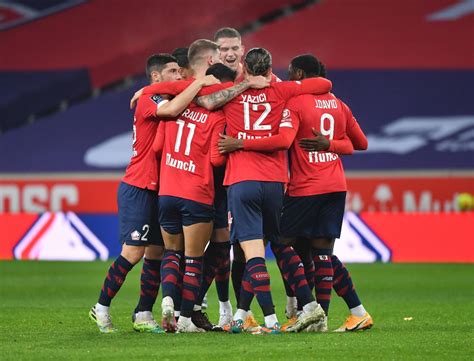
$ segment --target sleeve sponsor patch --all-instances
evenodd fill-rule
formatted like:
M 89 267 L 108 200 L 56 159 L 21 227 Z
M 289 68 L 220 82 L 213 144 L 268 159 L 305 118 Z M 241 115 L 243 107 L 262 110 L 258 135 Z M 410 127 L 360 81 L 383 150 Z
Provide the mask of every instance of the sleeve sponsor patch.
M 150 97 L 150 99 L 158 105 L 160 103 L 164 100 L 162 96 L 156 94 Z

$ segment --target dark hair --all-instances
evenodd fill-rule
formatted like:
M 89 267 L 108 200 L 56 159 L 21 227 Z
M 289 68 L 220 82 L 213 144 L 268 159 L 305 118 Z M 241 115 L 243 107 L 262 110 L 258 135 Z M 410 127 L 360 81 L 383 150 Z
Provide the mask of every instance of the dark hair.
M 235 78 L 236 78 L 237 72 L 233 70 L 227 66 L 221 63 L 216 63 L 209 67 L 206 72 L 206 75 L 213 75 L 222 82 L 227 82 L 229 81 L 234 82 Z
M 237 38 L 240 40 L 241 40 L 241 36 L 239 32 L 236 29 L 228 27 L 224 27 L 217 30 L 217 31 L 214 36 L 214 41 L 216 41 L 221 38 Z
M 254 48 L 249 50 L 245 57 L 245 64 L 248 71 L 251 75 L 265 75 L 272 66 L 272 58 L 270 52 L 263 48 Z
M 167 64 L 173 62 L 177 62 L 177 59 L 173 56 L 169 54 L 163 53 L 159 54 L 155 54 L 150 56 L 147 60 L 146 67 L 145 72 L 146 70 L 146 75 L 149 80 L 151 80 L 151 73 L 152 71 L 156 71 L 161 72 Z
M 326 68 L 324 64 L 320 61 L 319 60 L 320 66 L 319 76 L 326 78 L 327 78 Z
M 215 42 L 205 39 L 200 39 L 193 42 L 190 46 L 188 52 L 188 60 L 190 65 L 193 66 L 201 60 L 203 56 L 205 51 L 218 51 L 218 46 Z
M 317 77 L 322 76 L 321 71 L 322 63 L 314 56 L 310 54 L 303 54 L 305 55 L 300 55 L 292 59 L 291 64 L 292 68 L 296 70 L 298 69 L 304 71 L 304 78 L 313 77 Z M 324 73 L 325 75 L 325 70 L 323 65 Z
M 188 52 L 189 48 L 185 47 L 179 47 L 181 48 L 177 48 L 172 52 L 172 56 L 174 56 L 177 60 L 178 65 L 183 68 L 187 68 L 189 65 L 188 56 Z

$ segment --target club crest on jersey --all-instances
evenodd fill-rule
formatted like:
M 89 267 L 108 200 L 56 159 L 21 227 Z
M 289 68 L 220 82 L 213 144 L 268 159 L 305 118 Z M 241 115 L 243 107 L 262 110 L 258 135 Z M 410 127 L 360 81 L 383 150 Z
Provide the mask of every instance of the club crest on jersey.
M 159 95 L 154 95 L 150 97 L 151 100 L 157 104 L 161 103 L 163 100 L 163 98 Z
M 132 232 L 131 234 L 131 238 L 133 241 L 137 241 L 141 239 L 140 238 L 141 234 L 136 230 Z

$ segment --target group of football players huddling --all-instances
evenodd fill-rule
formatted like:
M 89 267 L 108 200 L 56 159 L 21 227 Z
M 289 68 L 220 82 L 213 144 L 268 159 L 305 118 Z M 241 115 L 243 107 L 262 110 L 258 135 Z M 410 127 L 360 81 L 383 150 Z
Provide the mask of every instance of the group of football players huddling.
M 275 334 L 283 332 L 328 332 L 327 318 L 332 288 L 346 303 L 351 313 L 337 332 L 364 330 L 373 326 L 373 320 L 360 301 L 347 269 L 333 252 L 335 239 L 340 237 L 345 205 L 347 185 L 340 156 L 367 149 L 367 140 L 348 106 L 334 95 L 323 64 L 312 54 L 299 55 L 292 59 L 288 67 L 289 81 L 282 81 L 272 73 L 272 56 L 265 48 L 254 48 L 245 53 L 239 32 L 231 27 L 217 30 L 213 41 L 202 39 L 194 41 L 188 48 L 178 48 L 171 54 L 152 55 L 147 59 L 146 72 L 150 84 L 136 92 L 131 101 L 131 107 L 135 107 L 133 126 L 133 155 L 118 190 L 118 211 L 122 252 L 109 268 L 97 302 L 89 312 L 89 317 L 103 333 L 117 332 L 110 318 L 109 307 L 131 269 L 143 259 L 138 303 L 131 317 L 135 331 L 152 333 L 225 331 L 230 333 Z M 276 315 L 265 257 L 267 243 L 274 255 L 284 283 L 287 297 L 285 313 L 288 321 L 281 326 Z M 219 321 L 212 324 L 203 310 L 209 288 L 214 280 L 219 300 Z M 157 323 L 151 312 L 161 286 L 162 292 L 162 325 Z M 254 295 L 263 313 L 264 323 L 259 324 L 250 310 Z M 237 304 L 234 313 L 228 296 L 231 279 Z

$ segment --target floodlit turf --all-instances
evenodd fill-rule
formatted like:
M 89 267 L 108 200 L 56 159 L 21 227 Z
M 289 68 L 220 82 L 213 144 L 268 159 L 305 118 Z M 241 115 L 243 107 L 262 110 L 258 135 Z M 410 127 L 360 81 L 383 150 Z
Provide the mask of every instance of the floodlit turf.
M 109 263 L 17 262 L 0 262 L 0 359 L 98 359 L 121 360 L 136 359 L 151 360 L 251 360 L 374 359 L 474 359 L 473 322 L 474 310 L 473 265 L 439 265 L 397 264 L 348 265 L 364 304 L 375 320 L 375 327 L 368 331 L 350 334 L 334 334 L 230 335 L 221 333 L 164 335 L 140 334 L 131 329 L 131 314 L 138 297 L 139 272 L 138 268 L 131 273 L 112 305 L 112 317 L 120 333 L 111 335 L 101 335 L 87 317 L 89 308 L 96 302 L 100 286 Z M 271 263 L 272 289 L 279 318 L 284 321 L 285 294 L 275 264 Z M 333 293 L 330 316 L 330 329 L 338 328 L 348 313 L 345 304 Z M 217 321 L 217 305 L 214 286 L 209 295 L 211 320 Z M 262 320 L 261 314 L 254 303 L 257 319 Z M 154 313 L 159 316 L 159 306 Z

